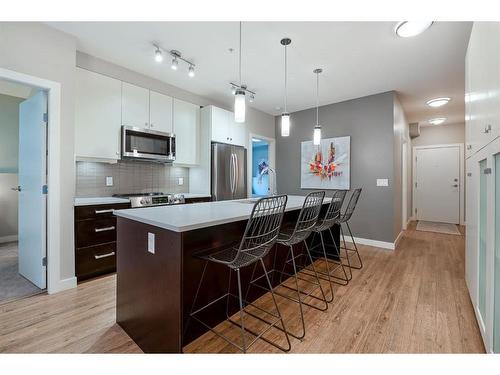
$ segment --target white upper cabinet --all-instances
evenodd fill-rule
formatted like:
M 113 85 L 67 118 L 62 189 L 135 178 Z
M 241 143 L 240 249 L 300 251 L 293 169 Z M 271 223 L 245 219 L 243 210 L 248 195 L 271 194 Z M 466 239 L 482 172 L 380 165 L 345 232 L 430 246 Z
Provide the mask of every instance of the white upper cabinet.
M 77 68 L 76 73 L 75 131 L 75 154 L 77 159 L 100 159 L 114 161 L 120 159 L 121 100 L 121 81 L 83 69 Z
M 150 90 L 124 82 L 122 84 L 122 125 L 143 128 L 149 128 L 149 91 Z
M 212 141 L 242 146 L 246 146 L 246 125 L 243 123 L 236 123 L 234 120 L 234 113 L 214 106 L 209 106 L 211 114 L 210 113 L 211 139 Z
M 493 22 L 475 22 L 473 28 L 469 42 L 466 59 L 466 141 L 467 157 L 477 152 L 500 135 L 500 68 L 500 48 L 500 24 Z
M 149 123 L 150 125 L 150 129 L 163 132 L 172 133 L 173 131 L 173 101 L 172 97 L 158 93 L 154 91 L 150 91 L 150 115 L 149 113 L 150 119 Z
M 211 128 L 211 133 L 212 135 L 211 140 L 215 142 L 228 143 L 230 139 L 228 129 L 229 128 L 228 123 L 228 114 L 229 112 L 223 109 L 214 106 L 210 106 L 210 110 L 211 114 L 210 116 Z
M 199 162 L 200 136 L 200 107 L 196 105 L 174 98 L 173 101 L 173 131 L 176 137 L 176 159 L 175 164 L 188 165 L 197 165 Z

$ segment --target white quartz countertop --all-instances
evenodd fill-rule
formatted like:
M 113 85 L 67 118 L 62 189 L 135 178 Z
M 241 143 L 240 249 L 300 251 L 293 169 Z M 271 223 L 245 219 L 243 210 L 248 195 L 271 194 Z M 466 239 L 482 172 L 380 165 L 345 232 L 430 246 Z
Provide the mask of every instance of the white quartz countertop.
M 115 215 L 158 227 L 177 232 L 181 232 L 233 222 L 248 219 L 251 213 L 254 203 L 249 201 L 249 199 L 198 203 L 193 204 L 164 206 L 143 208 L 121 210 L 115 211 Z M 302 207 L 305 197 L 289 195 L 287 204 L 286 211 L 296 210 Z M 332 198 L 325 198 L 324 203 L 329 203 Z
M 188 199 L 199 198 L 211 198 L 211 196 L 210 194 L 192 193 L 179 193 L 185 196 L 184 197 Z
M 131 202 L 127 199 L 114 197 L 76 197 L 74 200 L 74 205 L 77 206 L 95 205 L 108 204 L 112 204 L 127 203 Z

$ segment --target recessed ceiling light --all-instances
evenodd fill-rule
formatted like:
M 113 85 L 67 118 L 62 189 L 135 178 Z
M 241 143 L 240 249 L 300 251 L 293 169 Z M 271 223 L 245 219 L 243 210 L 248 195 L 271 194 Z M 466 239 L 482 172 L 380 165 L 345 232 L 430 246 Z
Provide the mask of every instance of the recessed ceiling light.
M 440 107 L 446 105 L 451 99 L 448 97 L 442 97 L 438 98 L 432 99 L 426 102 L 426 104 L 432 107 Z
M 429 123 L 433 125 L 439 125 L 445 122 L 446 120 L 446 118 L 435 118 L 428 120 Z
M 396 24 L 395 31 L 397 35 L 404 38 L 408 37 L 412 37 L 418 35 L 422 33 L 430 27 L 433 23 L 433 21 L 403 21 Z

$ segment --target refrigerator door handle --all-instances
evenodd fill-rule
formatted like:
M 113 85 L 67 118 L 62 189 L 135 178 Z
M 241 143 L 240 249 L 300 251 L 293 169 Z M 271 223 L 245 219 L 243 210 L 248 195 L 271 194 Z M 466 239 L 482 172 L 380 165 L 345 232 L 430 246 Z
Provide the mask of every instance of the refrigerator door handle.
M 230 164 L 230 185 L 231 193 L 234 194 L 234 155 L 235 154 L 231 153 Z
M 235 160 L 235 185 L 234 192 L 235 194 L 237 190 L 239 185 L 239 167 L 238 156 L 235 152 L 234 156 Z
M 238 179 L 237 172 L 237 167 L 238 169 L 237 162 L 237 158 L 236 154 L 233 154 L 233 166 L 234 170 L 233 175 L 234 176 L 233 181 L 233 194 L 237 193 L 236 192 L 237 184 L 237 177 Z

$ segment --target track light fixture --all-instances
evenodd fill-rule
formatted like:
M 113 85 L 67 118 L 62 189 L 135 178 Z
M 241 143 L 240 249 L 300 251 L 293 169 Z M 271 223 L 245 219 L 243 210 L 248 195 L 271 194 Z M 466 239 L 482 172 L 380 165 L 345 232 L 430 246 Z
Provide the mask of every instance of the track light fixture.
M 176 50 L 171 50 L 167 52 L 172 58 L 171 65 L 171 70 L 178 70 L 179 66 L 179 60 L 185 63 L 189 66 L 188 69 L 188 76 L 192 79 L 195 75 L 195 64 L 187 59 L 183 58 L 180 52 Z M 161 63 L 164 59 L 163 55 L 164 51 L 158 44 L 153 44 L 155 49 L 154 56 L 156 62 Z

